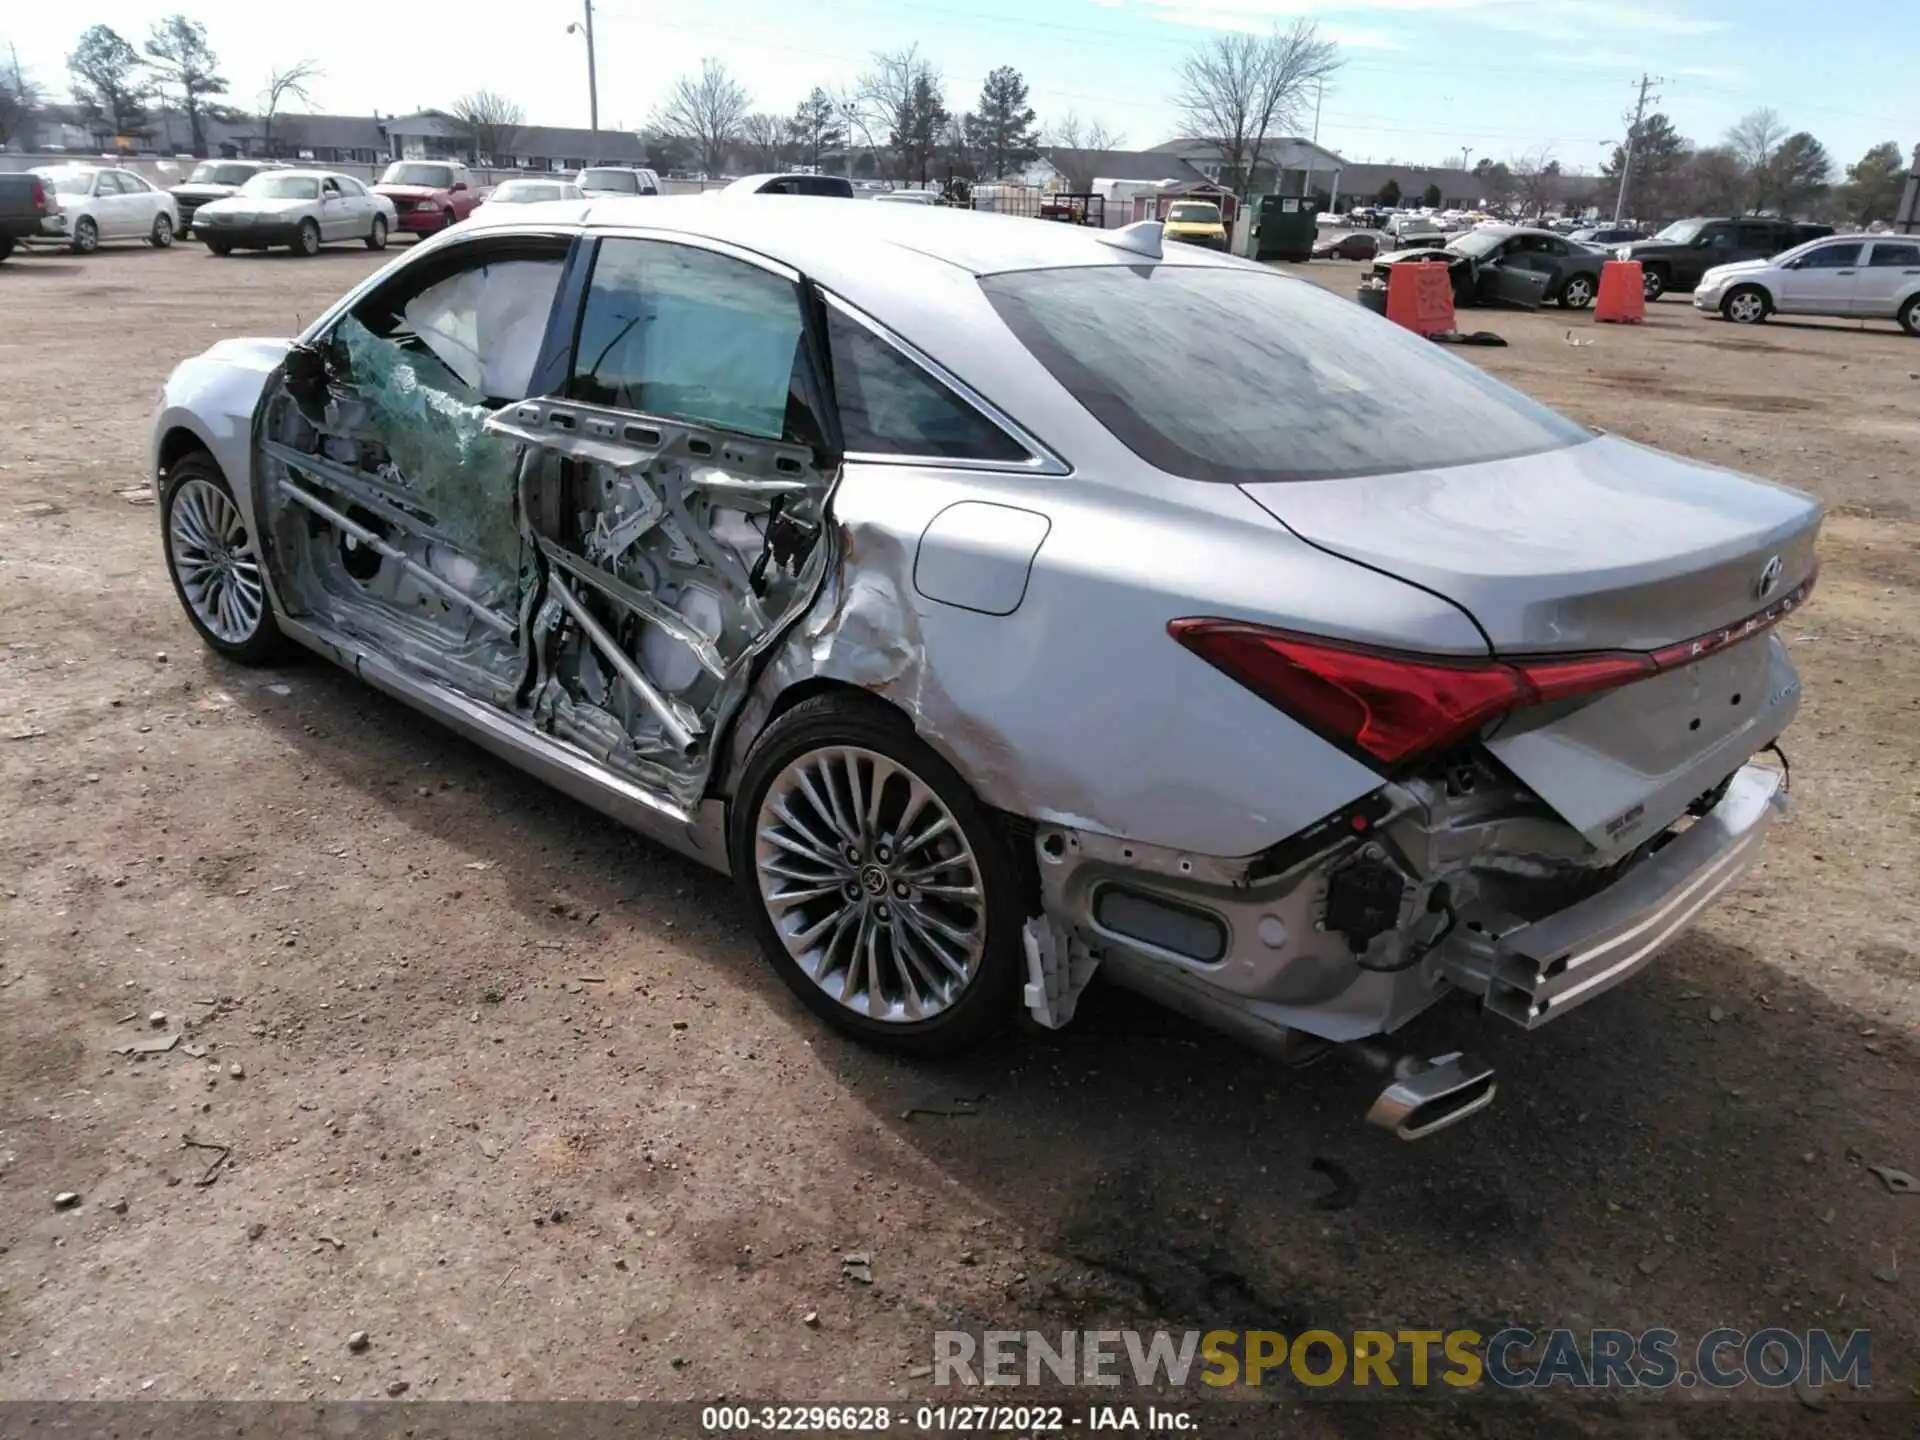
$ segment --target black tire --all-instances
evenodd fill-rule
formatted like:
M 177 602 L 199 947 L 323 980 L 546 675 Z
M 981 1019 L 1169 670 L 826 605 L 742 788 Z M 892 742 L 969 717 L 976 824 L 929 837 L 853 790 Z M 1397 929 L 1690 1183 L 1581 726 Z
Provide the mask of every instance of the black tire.
M 1562 308 L 1573 310 L 1585 309 L 1592 304 L 1597 294 L 1597 281 L 1595 277 L 1584 272 L 1578 272 L 1569 276 L 1562 286 L 1557 301 Z
M 76 221 L 70 248 L 74 253 L 89 254 L 97 250 L 99 243 L 99 232 L 97 223 L 90 216 L 82 216 Z
M 807 1008 L 836 1028 L 869 1045 L 917 1056 L 947 1054 L 976 1042 L 1004 1026 L 1012 1014 L 1024 972 L 1022 891 L 1012 853 L 999 827 L 984 810 L 963 778 L 915 734 L 909 722 L 890 707 L 857 694 L 837 692 L 809 698 L 778 717 L 756 741 L 745 767 L 730 815 L 730 857 L 735 881 L 752 912 L 755 935 L 774 968 Z M 760 890 L 757 865 L 760 806 L 787 767 L 813 751 L 845 746 L 868 750 L 911 772 L 944 805 L 973 854 L 981 889 L 984 944 L 978 965 L 961 993 L 930 1019 L 893 1021 L 872 1018 L 842 1004 L 814 981 L 789 953 Z
M 1722 317 L 1736 324 L 1756 324 L 1764 322 L 1771 312 L 1772 306 L 1766 291 L 1757 286 L 1743 285 L 1732 289 L 1722 300 L 1720 310 Z
M 8 236 L 0 236 L 0 261 L 6 260 L 13 252 L 16 246 L 15 238 Z
M 373 251 L 385 250 L 388 240 L 388 225 L 383 215 L 376 214 L 373 218 L 369 233 L 365 240 L 366 247 Z
M 1654 266 L 1643 268 L 1643 294 L 1646 302 L 1651 303 L 1659 300 L 1669 287 L 1670 279 L 1664 268 Z
M 1909 336 L 1920 337 L 1920 294 L 1908 299 L 1897 315 L 1898 322 Z
M 300 221 L 294 248 L 297 254 L 310 258 L 319 254 L 321 246 L 321 234 L 317 223 L 310 219 Z
M 455 225 L 457 218 L 452 208 L 450 207 L 443 212 L 443 221 L 441 227 L 442 230 L 451 229 Z
M 207 250 L 214 256 L 223 257 L 230 255 L 232 248 L 231 243 L 223 239 L 214 239 L 210 238 L 205 241 Z
M 148 239 L 151 246 L 160 249 L 170 248 L 174 244 L 175 233 L 171 219 L 164 213 L 157 216 Z
M 200 618 L 184 587 L 178 567 L 173 536 L 175 502 L 190 481 L 210 484 L 233 502 L 233 491 L 215 461 L 203 451 L 196 451 L 177 461 L 170 469 L 162 491 L 160 513 L 163 546 L 170 578 L 183 611 L 205 645 L 225 658 L 250 667 L 266 666 L 283 657 L 289 647 L 273 615 L 271 600 L 263 591 L 259 622 L 244 639 L 228 639 L 215 634 Z

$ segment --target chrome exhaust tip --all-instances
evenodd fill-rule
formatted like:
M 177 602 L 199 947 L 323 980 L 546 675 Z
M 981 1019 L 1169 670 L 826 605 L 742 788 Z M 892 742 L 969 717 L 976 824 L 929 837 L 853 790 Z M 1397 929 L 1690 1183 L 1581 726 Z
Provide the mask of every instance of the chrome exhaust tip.
M 1408 1141 L 1419 1140 L 1465 1119 L 1490 1105 L 1496 1095 L 1496 1077 L 1491 1065 L 1458 1051 L 1423 1061 L 1408 1057 L 1394 1064 L 1395 1079 L 1382 1090 L 1367 1114 L 1367 1121 Z

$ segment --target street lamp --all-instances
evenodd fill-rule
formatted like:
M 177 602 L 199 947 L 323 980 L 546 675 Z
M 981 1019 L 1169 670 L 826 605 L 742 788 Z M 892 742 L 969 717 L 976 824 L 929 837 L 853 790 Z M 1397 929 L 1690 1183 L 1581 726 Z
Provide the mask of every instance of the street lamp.
M 597 79 L 593 27 L 593 13 L 592 0 L 584 0 L 584 22 L 570 22 L 567 27 L 567 34 L 582 33 L 587 47 L 590 111 L 590 127 L 593 132 L 598 133 Z

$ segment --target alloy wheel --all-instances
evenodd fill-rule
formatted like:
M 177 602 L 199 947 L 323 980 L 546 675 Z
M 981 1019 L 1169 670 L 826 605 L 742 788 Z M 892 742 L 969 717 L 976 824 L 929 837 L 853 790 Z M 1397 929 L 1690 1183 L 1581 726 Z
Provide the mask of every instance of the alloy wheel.
M 72 247 L 80 253 L 91 253 L 97 249 L 99 238 L 97 223 L 90 217 L 83 216 L 76 222 Z
M 929 785 L 900 762 L 860 746 L 830 746 L 806 751 L 786 766 L 769 785 L 756 817 L 754 863 L 760 896 L 779 939 L 802 972 L 836 1003 L 865 1018 L 902 1025 L 927 1020 L 957 1003 L 980 973 L 987 937 L 986 900 L 980 866 L 956 818 Z
M 1577 309 L 1586 307 L 1593 299 L 1593 289 L 1592 282 L 1584 276 L 1575 276 L 1568 281 L 1563 291 L 1563 297 L 1569 307 Z
M 1736 323 L 1751 324 L 1763 319 L 1765 314 L 1765 302 L 1759 294 L 1751 290 L 1736 292 L 1726 303 L 1727 317 Z
M 229 495 L 207 479 L 187 479 L 174 495 L 168 521 L 167 538 L 181 590 L 196 618 L 216 638 L 232 646 L 246 643 L 259 628 L 266 608 L 259 563 L 239 510 Z

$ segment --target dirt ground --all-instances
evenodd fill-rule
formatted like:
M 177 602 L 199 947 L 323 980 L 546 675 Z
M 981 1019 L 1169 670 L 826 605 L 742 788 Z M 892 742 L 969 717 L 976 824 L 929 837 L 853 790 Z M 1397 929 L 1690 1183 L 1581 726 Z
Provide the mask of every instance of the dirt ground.
M 1786 627 L 1807 687 L 1789 745 L 1796 808 L 1755 872 L 1656 967 L 1571 1018 L 1530 1036 L 1451 1007 L 1418 1023 L 1410 1047 L 1471 1047 L 1499 1068 L 1502 1097 L 1484 1117 L 1415 1147 L 1362 1127 L 1368 1081 L 1332 1066 L 1293 1073 L 1120 994 L 1096 989 L 1068 1032 L 1017 1038 L 937 1070 L 874 1057 L 824 1032 L 757 957 L 728 881 L 668 856 L 315 661 L 264 674 L 224 666 L 196 644 L 164 577 L 154 510 L 120 494 L 145 482 L 151 397 L 172 365 L 225 335 L 287 333 L 377 263 L 363 251 L 216 260 L 191 247 L 15 257 L 0 274 L 0 1197 L 0 1398 L 373 1397 L 406 1380 L 411 1398 L 876 1399 L 921 1394 L 935 1328 L 1619 1326 L 1871 1329 L 1877 1396 L 1920 1397 L 1920 1196 L 1892 1195 L 1866 1166 L 1920 1170 L 1920 495 L 1920 345 L 1885 326 L 1778 322 L 1738 331 L 1669 300 L 1635 328 L 1555 312 L 1467 316 L 1512 344 L 1461 353 L 1583 421 L 1690 456 L 1808 487 L 1830 506 L 1818 594 Z M 1795 1418 L 1834 1434 L 1862 1434 L 1892 1406 L 1719 1406 L 1731 1430 Z M 1308 1406 L 1289 1433 L 1382 1434 L 1377 1406 Z M 1354 1177 L 1357 1203 L 1328 1212 L 1317 1156 Z M 180 1030 L 177 1049 L 136 1061 L 118 1047 Z M 906 1114 L 956 1096 L 979 1097 L 972 1115 Z M 1360 267 L 1316 264 L 1311 278 L 1346 290 Z M 1453 1419 L 1423 1412 L 1393 1424 L 1452 1434 Z M 848 1252 L 871 1255 L 870 1286 L 842 1275 Z

